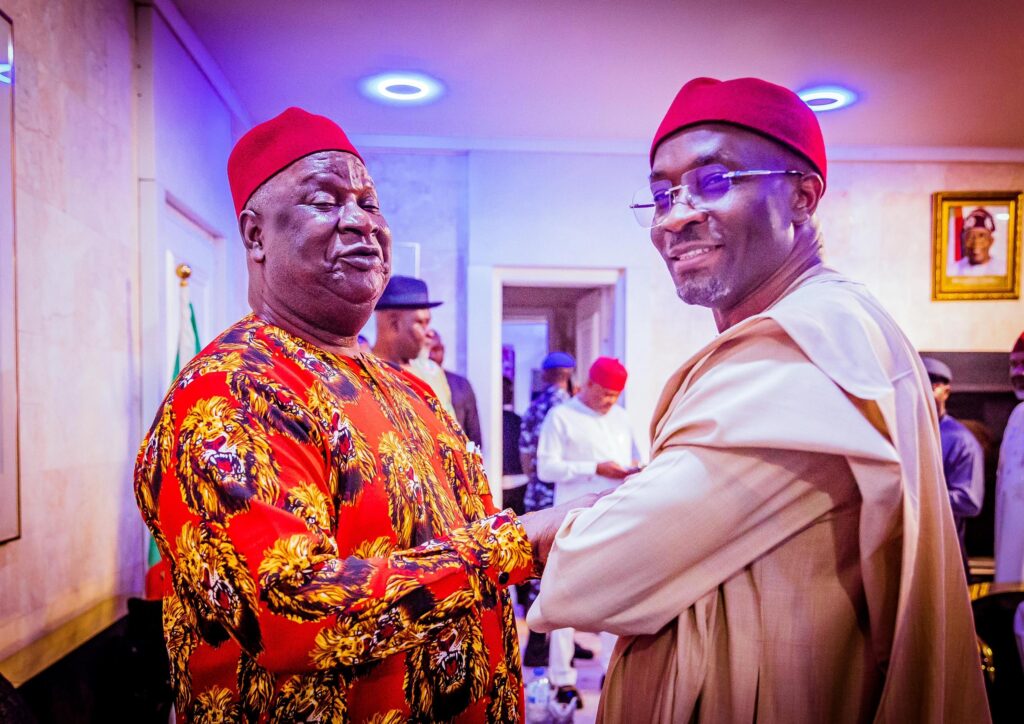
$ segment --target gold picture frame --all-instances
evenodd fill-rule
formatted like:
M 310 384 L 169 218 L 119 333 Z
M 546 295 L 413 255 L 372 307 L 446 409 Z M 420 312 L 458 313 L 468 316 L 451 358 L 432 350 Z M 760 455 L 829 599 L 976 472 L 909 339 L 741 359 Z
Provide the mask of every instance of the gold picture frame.
M 1024 191 L 967 191 L 963 192 L 937 192 L 932 195 L 933 227 L 933 275 L 932 300 L 1020 299 L 1021 213 Z

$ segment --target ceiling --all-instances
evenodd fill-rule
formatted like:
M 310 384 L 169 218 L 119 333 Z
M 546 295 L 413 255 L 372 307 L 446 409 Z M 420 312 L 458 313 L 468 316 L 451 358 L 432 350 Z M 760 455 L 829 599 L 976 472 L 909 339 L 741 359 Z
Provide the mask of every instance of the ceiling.
M 294 104 L 333 117 L 351 134 L 422 136 L 460 141 L 478 140 L 565 142 L 597 148 L 611 144 L 643 148 L 681 83 L 700 74 L 723 78 L 755 75 L 796 89 L 823 82 L 839 82 L 862 93 L 858 105 L 820 116 L 827 143 L 834 146 L 899 146 L 1024 148 L 1024 3 L 1020 0 L 929 1 L 743 0 L 692 1 L 551 0 L 358 0 L 175 0 L 176 5 L 223 71 L 252 118 L 259 122 Z M 402 108 L 379 105 L 360 96 L 357 81 L 370 73 L 397 69 L 421 71 L 441 78 L 448 93 L 434 105 Z

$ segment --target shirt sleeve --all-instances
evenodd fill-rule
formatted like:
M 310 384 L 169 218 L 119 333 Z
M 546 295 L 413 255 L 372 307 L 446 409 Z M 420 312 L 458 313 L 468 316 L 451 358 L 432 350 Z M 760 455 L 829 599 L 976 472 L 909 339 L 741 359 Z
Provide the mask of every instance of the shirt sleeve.
M 557 534 L 545 567 L 539 595 L 527 616 L 530 628 L 543 631 L 566 627 L 628 635 L 652 634 L 760 557 L 840 506 L 857 504 L 857 483 L 847 455 L 889 466 L 897 461 L 890 444 L 832 380 L 814 366 L 781 330 L 765 326 L 763 332 L 724 345 L 702 367 L 660 422 L 652 463 L 589 508 L 571 511 Z
M 946 480 L 952 510 L 955 515 L 962 518 L 977 516 L 981 512 L 984 496 L 984 464 L 983 453 L 979 443 L 967 429 L 961 429 L 953 439 L 953 443 L 944 456 Z
M 175 592 L 196 613 L 203 636 L 215 644 L 230 637 L 269 671 L 297 671 L 370 662 L 420 644 L 450 618 L 476 610 L 501 587 L 521 582 L 533 574 L 532 550 L 522 526 L 513 514 L 496 513 L 488 495 L 481 501 L 487 516 L 409 550 L 393 550 L 386 537 L 357 549 L 355 555 L 341 556 L 332 525 L 334 514 L 325 434 L 313 415 L 279 386 L 238 374 L 223 386 L 196 379 L 171 407 L 176 423 L 164 426 L 158 454 L 148 455 L 145 443 L 136 477 L 151 490 L 140 494 L 140 501 L 159 498 L 159 510 L 147 518 L 170 563 Z M 474 473 L 463 469 L 462 476 L 485 490 Z M 155 479 L 161 490 L 151 491 Z
M 537 449 L 537 475 L 539 479 L 556 484 L 573 482 L 593 477 L 596 473 L 597 461 L 582 461 L 566 459 L 572 455 L 568 449 L 568 433 L 564 421 L 553 412 L 549 413 L 541 425 Z
M 527 615 L 531 629 L 545 631 L 566 627 L 628 635 L 653 634 L 698 598 L 833 508 L 836 485 L 853 484 L 849 476 L 833 476 L 835 465 L 823 465 L 825 456 L 779 450 L 734 452 L 698 447 L 670 449 L 657 456 L 650 465 L 589 508 L 571 511 L 558 534 L 544 572 L 540 595 Z M 610 582 L 598 591 L 584 582 L 597 580 Z

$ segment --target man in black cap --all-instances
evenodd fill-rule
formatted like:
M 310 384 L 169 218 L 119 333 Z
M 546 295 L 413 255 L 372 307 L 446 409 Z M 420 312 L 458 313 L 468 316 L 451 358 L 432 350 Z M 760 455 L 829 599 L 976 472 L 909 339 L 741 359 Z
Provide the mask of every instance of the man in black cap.
M 974 436 L 963 424 L 947 413 L 946 403 L 951 394 L 953 375 L 949 366 L 935 358 L 923 357 L 923 362 L 931 383 L 939 421 L 944 475 L 960 545 L 961 554 L 967 571 L 967 558 L 965 546 L 966 519 L 977 516 L 981 510 L 984 497 L 984 456 L 981 446 Z
M 427 382 L 449 414 L 456 418 L 449 386 L 443 370 L 428 358 L 431 309 L 443 303 L 430 300 L 426 283 L 414 277 L 396 275 L 391 278 L 375 308 L 377 328 L 377 336 L 373 351 L 379 357 L 395 366 L 413 374 Z

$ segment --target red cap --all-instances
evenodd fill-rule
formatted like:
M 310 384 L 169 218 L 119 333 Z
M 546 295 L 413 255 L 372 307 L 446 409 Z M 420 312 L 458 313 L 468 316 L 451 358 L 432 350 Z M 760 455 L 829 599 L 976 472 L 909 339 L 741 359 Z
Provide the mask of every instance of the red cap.
M 808 160 L 825 181 L 827 164 L 824 142 L 818 120 L 810 107 L 789 89 L 755 78 L 742 78 L 724 81 L 708 78 L 696 78 L 685 84 L 676 95 L 656 133 L 650 150 L 650 160 L 652 164 L 657 146 L 669 136 L 684 128 L 698 124 L 720 122 L 736 125 L 763 135 L 788 147 Z
M 350 153 L 363 160 L 338 124 L 323 116 L 315 115 L 296 107 L 290 107 L 277 116 L 252 128 L 236 142 L 228 160 L 227 171 L 236 212 L 240 214 L 250 197 L 262 184 L 297 160 L 316 152 L 334 150 Z
M 598 357 L 592 365 L 589 371 L 589 380 L 609 390 L 620 392 L 624 389 L 627 378 L 627 370 L 617 359 L 609 357 Z
M 1024 352 L 1024 332 L 1018 338 L 1015 343 L 1010 353 L 1015 353 Z

